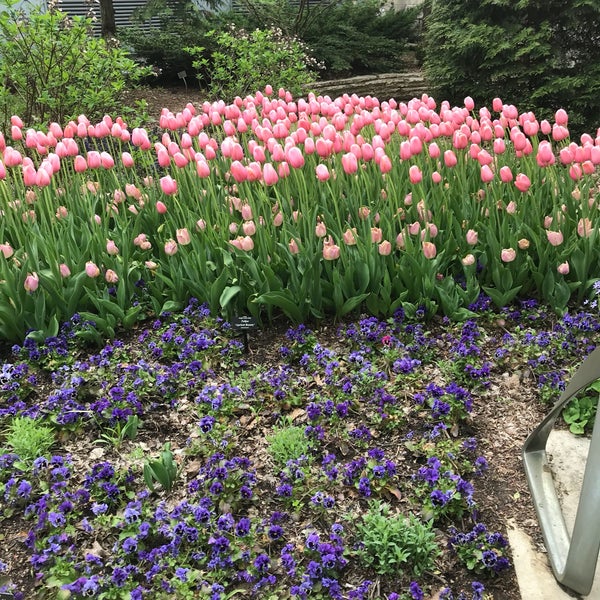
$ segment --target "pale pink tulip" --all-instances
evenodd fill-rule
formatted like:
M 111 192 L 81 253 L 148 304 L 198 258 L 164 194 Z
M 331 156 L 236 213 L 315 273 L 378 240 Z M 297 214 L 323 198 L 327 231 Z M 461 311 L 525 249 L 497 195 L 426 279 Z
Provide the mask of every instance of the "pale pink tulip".
M 304 157 L 301 150 L 297 146 L 292 146 L 287 150 L 286 159 L 292 168 L 297 169 L 302 168 L 305 163 Z
M 59 270 L 61 277 L 65 278 L 70 276 L 71 272 L 70 269 L 67 264 L 63 263 L 62 262 L 59 266 Z
M 547 230 L 546 233 L 548 241 L 552 246 L 558 246 L 562 244 L 564 240 L 563 232 L 557 231 L 553 231 Z
M 0 251 L 4 257 L 5 259 L 9 259 L 14 253 L 14 251 L 10 244 L 8 242 L 4 242 L 6 243 L 0 244 Z
M 557 125 L 564 126 L 566 127 L 568 124 L 568 116 L 567 112 L 563 109 L 561 108 L 556 111 L 555 116 L 555 121 Z
M 87 276 L 91 278 L 95 278 L 99 276 L 100 274 L 100 270 L 97 265 L 93 262 L 92 261 L 88 261 L 85 265 L 85 272 Z
M 107 240 L 106 245 L 106 250 L 109 255 L 114 256 L 118 255 L 119 253 L 119 248 L 118 248 L 113 240 Z
M 206 221 L 203 219 L 199 219 L 196 223 L 196 227 L 197 231 L 204 231 L 206 228 Z
M 468 244 L 473 246 L 477 244 L 478 242 L 478 232 L 472 229 L 469 229 L 466 234 L 466 240 Z
M 190 234 L 187 228 L 181 228 L 176 230 L 176 237 L 178 244 L 183 245 L 187 245 L 191 243 L 191 239 Z
M 253 219 L 253 214 L 252 209 L 249 203 L 245 202 L 247 203 L 242 204 L 240 208 L 241 215 L 243 219 L 247 221 Z
M 279 177 L 277 172 L 271 163 L 265 163 L 263 167 L 263 180 L 266 186 L 270 186 L 274 185 L 279 181 Z
M 147 268 L 151 271 L 153 271 L 157 269 L 159 265 L 154 261 L 149 260 L 144 263 L 146 267 Z
M 541 167 L 546 167 L 551 165 L 555 163 L 555 157 L 551 145 L 548 141 L 544 140 L 539 143 L 538 150 L 536 157 L 537 164 Z
M 371 212 L 370 208 L 366 206 L 360 206 L 358 210 L 358 216 L 362 221 L 366 220 L 369 216 Z
M 399 249 L 404 249 L 405 247 L 405 243 L 404 234 L 405 233 L 401 232 L 397 235 L 396 240 L 396 247 Z
M 475 258 L 473 254 L 467 254 L 461 261 L 464 266 L 471 266 L 475 264 Z
M 381 242 L 383 238 L 383 234 L 382 230 L 378 227 L 372 227 L 371 230 L 371 237 L 372 243 L 379 243 Z
M 283 224 L 284 218 L 284 214 L 280 211 L 274 215 L 273 220 L 273 224 L 275 227 L 279 227 Z
M 434 171 L 431 176 L 433 183 L 437 184 L 441 183 L 442 179 L 442 178 L 441 174 L 437 171 Z
M 568 275 L 570 270 L 569 263 L 566 261 L 558 265 L 557 270 L 558 273 L 564 276 L 564 275 Z
M 332 237 L 328 236 L 327 240 L 324 240 L 323 247 L 323 258 L 326 260 L 335 260 L 339 258 L 340 254 L 340 248 L 335 243 Z
M 522 238 L 518 240 L 518 248 L 522 250 L 525 250 L 529 248 L 530 244 L 529 240 L 525 238 Z
M 358 168 L 358 163 L 357 159 L 355 155 L 351 153 L 347 153 L 342 156 L 342 163 L 343 169 L 346 174 L 353 174 L 357 172 Z
M 575 163 L 570 166 L 569 173 L 570 178 L 574 180 L 574 181 L 578 181 L 582 176 L 583 174 L 581 166 L 577 163 Z
M 409 179 L 412 184 L 417 184 L 421 182 L 422 180 L 422 173 L 420 168 L 416 165 L 412 165 L 409 170 Z
M 289 242 L 288 247 L 291 254 L 298 254 L 299 252 L 299 248 L 297 243 L 295 239 L 292 238 Z
M 324 237 L 327 233 L 327 229 L 325 225 L 322 221 L 318 221 L 315 228 L 315 235 L 320 238 Z
M 241 237 L 239 238 L 240 242 L 240 249 L 244 251 L 249 251 L 253 249 L 254 247 L 254 242 L 250 236 L 244 236 L 246 237 Z
M 392 246 L 391 242 L 387 240 L 383 240 L 378 246 L 378 253 L 382 256 L 386 256 L 390 255 L 392 250 Z
M 255 221 L 247 221 L 242 224 L 242 229 L 245 235 L 248 236 L 253 236 L 256 232 L 256 226 L 254 222 Z
M 444 153 L 444 162 L 446 167 L 451 168 L 457 165 L 457 158 L 455 153 L 451 150 L 446 150 Z
M 156 209 L 159 214 L 166 214 L 168 209 L 167 210 L 167 206 L 161 201 L 157 201 L 156 204 Z
M 115 271 L 111 269 L 107 269 L 106 273 L 105 274 L 105 279 L 107 283 L 111 284 L 115 284 L 119 281 L 119 277 Z
M 593 231 L 592 226 L 592 221 L 588 218 L 583 218 L 578 221 L 577 232 L 580 237 L 589 237 Z
M 164 251 L 167 256 L 172 256 L 177 253 L 178 249 L 178 245 L 176 241 L 172 239 L 169 239 L 164 245 Z
M 428 259 L 432 259 L 436 257 L 437 253 L 437 249 L 434 243 L 427 241 L 426 241 L 422 243 L 422 248 L 424 256 Z
M 24 288 L 27 292 L 31 293 L 35 292 L 38 288 L 39 284 L 39 278 L 36 272 L 28 273 L 25 279 L 24 284 Z
M 356 240 L 356 229 L 354 228 L 352 229 L 348 229 L 344 232 L 343 236 L 343 240 L 346 245 L 356 245 L 357 241 Z
M 516 251 L 512 248 L 505 248 L 507 249 L 502 249 L 501 254 L 501 260 L 506 263 L 513 262 L 516 258 Z
M 511 200 L 506 207 L 506 213 L 512 215 L 516 213 L 517 207 L 516 203 L 515 202 Z

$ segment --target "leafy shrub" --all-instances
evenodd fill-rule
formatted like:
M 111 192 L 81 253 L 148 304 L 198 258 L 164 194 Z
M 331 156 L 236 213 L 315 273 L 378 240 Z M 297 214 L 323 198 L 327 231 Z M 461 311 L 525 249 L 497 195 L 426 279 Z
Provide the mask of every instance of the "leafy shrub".
M 205 36 L 207 32 L 224 27 L 226 23 L 232 21 L 229 13 L 200 11 L 196 3 L 189 0 L 170 1 L 154 0 L 142 9 L 134 12 L 134 25 L 118 29 L 118 36 L 124 46 L 130 48 L 136 57 L 152 67 L 155 74 L 154 82 L 161 85 L 180 81 L 178 73 L 185 71 L 190 80 L 198 74 L 193 65 L 193 59 L 183 48 L 205 46 L 209 57 L 212 50 L 210 42 Z M 153 26 L 147 27 L 150 22 Z
M 39 7 L 31 7 L 25 13 L 14 0 L 3 0 L 0 5 L 5 8 L 0 13 L 0 119 L 5 125 L 11 115 L 18 113 L 26 123 L 55 121 L 60 122 L 85 112 L 90 118 L 101 117 L 108 112 L 117 112 L 120 108 L 120 97 L 130 84 L 140 80 L 147 72 L 128 56 L 124 49 L 91 35 L 92 20 L 79 17 L 71 17 L 55 8 L 44 11 Z
M 277 430 L 269 439 L 269 451 L 275 462 L 280 466 L 284 466 L 290 460 L 294 460 L 308 454 L 310 447 L 310 442 L 306 436 L 302 427 L 298 426 L 290 426 Z
M 218 49 L 212 53 L 208 66 L 209 78 L 209 92 L 212 96 L 230 99 L 236 96 L 243 97 L 250 93 L 263 89 L 268 83 L 275 88 L 284 87 L 294 95 L 302 93 L 303 86 L 315 81 L 315 71 L 316 63 L 309 55 L 306 47 L 299 39 L 287 36 L 279 29 L 256 30 L 249 32 L 243 29 L 238 29 L 231 23 L 229 30 L 208 32 L 207 37 L 214 38 Z M 187 51 L 195 58 L 194 67 L 199 70 L 208 65 L 203 53 L 204 48 L 187 48 Z
M 592 0 L 551 0 L 547 1 L 527 0 L 516 3 L 505 0 L 454 0 L 449 2 L 431 2 L 431 11 L 426 20 L 426 30 L 424 39 L 425 67 L 434 92 L 456 102 L 475 91 L 478 103 L 488 103 L 499 94 L 523 110 L 535 110 L 540 118 L 547 118 L 560 106 L 569 110 L 571 129 L 597 128 L 600 107 L 600 4 Z
M 373 502 L 368 512 L 363 515 L 362 520 L 357 523 L 357 531 L 361 546 L 360 555 L 365 564 L 373 568 L 379 575 L 397 575 L 409 569 L 412 575 L 418 576 L 427 571 L 431 571 L 434 567 L 436 558 L 440 555 L 440 550 L 436 542 L 431 523 L 425 524 L 413 515 L 406 517 L 400 514 L 390 515 L 390 507 L 387 503 Z
M 31 464 L 35 459 L 46 455 L 53 444 L 55 440 L 53 430 L 31 418 L 25 417 L 15 417 L 8 427 L 6 434 L 6 442 L 12 451 L 19 456 L 21 462 L 27 465 Z

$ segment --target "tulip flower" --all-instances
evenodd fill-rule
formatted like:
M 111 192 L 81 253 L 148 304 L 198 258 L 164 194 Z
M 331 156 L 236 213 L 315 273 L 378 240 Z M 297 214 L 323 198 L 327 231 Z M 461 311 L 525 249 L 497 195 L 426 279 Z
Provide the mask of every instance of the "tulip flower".
M 119 277 L 115 271 L 111 269 L 107 269 L 106 273 L 105 274 L 105 280 L 110 284 L 115 284 L 119 281 Z
M 169 239 L 164 245 L 164 251 L 167 256 L 172 256 L 177 253 L 178 249 L 178 245 L 176 241 L 172 239 Z
M 466 234 L 466 240 L 469 245 L 473 246 L 477 244 L 478 242 L 478 232 L 472 229 L 469 229 Z
M 326 165 L 322 164 L 320 164 L 315 168 L 317 179 L 322 182 L 323 182 L 328 180 L 330 176 L 329 171 Z
M 444 162 L 446 167 L 451 168 L 457 165 L 457 158 L 455 153 L 451 150 L 446 150 L 444 153 Z
M 177 182 L 168 175 L 160 178 L 160 185 L 163 192 L 167 195 L 173 195 L 177 193 Z
M 390 255 L 392 250 L 392 246 L 391 242 L 387 240 L 383 240 L 378 246 L 378 251 L 381 256 L 386 256 Z
M 113 240 L 107 240 L 106 245 L 106 250 L 109 255 L 114 256 L 118 255 L 119 253 L 119 248 L 118 248 Z
M 70 276 L 71 272 L 70 269 L 67 264 L 63 263 L 62 262 L 59 266 L 59 270 L 61 277 L 65 278 Z
M 422 248 L 424 256 L 428 259 L 432 259 L 436 257 L 437 253 L 437 249 L 434 243 L 426 241 L 422 243 Z
M 473 254 L 467 254 L 461 261 L 464 267 L 465 266 L 471 266 L 475 264 L 476 260 Z
M 265 185 L 270 186 L 275 185 L 279 179 L 278 173 L 277 172 L 271 163 L 265 163 L 263 167 L 263 173 L 262 175 Z
M 577 232 L 580 237 L 589 237 L 593 231 L 591 219 L 587 218 L 583 218 L 578 221 Z
M 322 221 L 318 221 L 316 226 L 315 229 L 315 235 L 320 238 L 324 237 L 327 233 L 327 229 L 325 225 Z
M 85 265 L 85 272 L 87 276 L 91 278 L 95 278 L 99 276 L 100 274 L 100 270 L 97 265 L 93 262 L 92 261 L 88 261 Z
M 516 177 L 514 184 L 520 192 L 524 193 L 528 191 L 530 187 L 531 183 L 529 178 L 524 173 L 519 173 Z
M 187 245 L 191 243 L 191 239 L 189 231 L 185 228 L 181 228 L 176 230 L 176 237 L 178 244 L 183 245 Z
M 480 173 L 480 177 L 483 183 L 488 183 L 494 180 L 494 174 L 490 167 L 486 164 L 481 167 Z
M 300 250 L 298 245 L 295 239 L 292 238 L 289 242 L 288 245 L 289 250 L 291 254 L 298 254 Z
M 529 248 L 530 244 L 529 240 L 526 239 L 526 238 L 522 238 L 518 240 L 518 248 L 522 250 L 525 250 Z
M 516 251 L 512 248 L 508 248 L 506 249 L 502 249 L 501 252 L 501 260 L 506 263 L 513 262 L 516 258 Z
M 166 205 L 161 201 L 157 201 L 156 204 L 156 209 L 159 214 L 165 214 L 167 211 L 168 210 Z
M 245 235 L 248 236 L 253 236 L 256 232 L 256 226 L 254 222 L 255 221 L 247 221 L 242 224 L 242 229 Z
M 557 272 L 562 275 L 568 275 L 570 270 L 569 263 L 565 261 L 557 266 Z
M 36 272 L 28 273 L 25 279 L 24 284 L 24 288 L 27 292 L 31 293 L 35 292 L 38 288 L 39 284 L 39 278 Z
M 0 251 L 4 257 L 5 259 L 9 259 L 14 253 L 14 251 L 10 244 L 8 242 L 4 242 L 6 243 L 0 244 Z
M 553 246 L 558 246 L 562 244 L 564 240 L 563 233 L 559 231 L 546 231 L 547 238 L 549 243 Z
M 409 170 L 409 179 L 412 184 L 417 184 L 421 182 L 422 180 L 422 173 L 420 168 L 416 165 L 412 165 Z
M 340 254 L 340 248 L 335 243 L 331 236 L 327 236 L 329 237 L 324 241 L 323 246 L 323 258 L 326 260 L 335 260 L 339 258 Z

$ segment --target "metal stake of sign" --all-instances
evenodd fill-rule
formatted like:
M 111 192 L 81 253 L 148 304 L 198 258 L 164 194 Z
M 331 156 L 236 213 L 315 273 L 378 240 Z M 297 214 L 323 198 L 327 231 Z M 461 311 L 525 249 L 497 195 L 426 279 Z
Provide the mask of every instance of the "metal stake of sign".
M 596 419 L 585 469 L 583 482 L 572 535 L 569 536 L 546 455 L 546 444 L 555 422 L 565 405 L 580 391 L 600 378 L 600 346 L 585 359 L 548 415 L 528 437 L 523 448 L 523 455 L 525 471 L 552 568 L 558 582 L 582 595 L 589 594 L 592 587 L 600 549 L 600 417 Z

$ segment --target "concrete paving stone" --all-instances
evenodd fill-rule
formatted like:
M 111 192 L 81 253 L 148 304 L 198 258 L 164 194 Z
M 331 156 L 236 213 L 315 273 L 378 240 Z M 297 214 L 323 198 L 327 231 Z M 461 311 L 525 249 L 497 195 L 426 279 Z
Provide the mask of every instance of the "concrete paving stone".
M 577 437 L 564 430 L 553 430 L 549 438 L 546 449 L 550 466 L 568 530 L 572 531 L 577 509 L 584 470 L 590 443 L 589 438 Z M 507 523 L 508 540 L 511 546 L 521 596 L 523 600 L 562 600 L 582 597 L 559 585 L 554 576 L 546 553 L 538 550 L 529 535 L 517 526 L 513 520 Z M 586 599 L 591 600 L 600 600 L 600 568 L 597 568 L 593 587 Z

